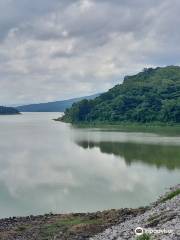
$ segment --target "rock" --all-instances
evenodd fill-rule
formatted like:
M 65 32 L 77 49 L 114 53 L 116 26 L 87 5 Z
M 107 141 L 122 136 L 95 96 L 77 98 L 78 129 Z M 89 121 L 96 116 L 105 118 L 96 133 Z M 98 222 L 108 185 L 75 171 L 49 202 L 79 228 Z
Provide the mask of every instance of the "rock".
M 152 204 L 150 208 L 149 208 L 143 213 L 137 215 L 132 218 L 110 228 L 106 230 L 102 233 L 90 238 L 90 240 L 111 240 L 109 239 L 118 240 L 124 240 L 128 239 L 130 240 L 134 240 L 135 236 L 135 232 L 134 231 L 137 227 L 141 227 L 147 230 L 150 228 L 153 230 L 151 234 L 153 239 L 160 240 L 176 240 L 180 239 L 180 194 L 171 199 L 164 202 L 161 201 L 162 198 L 156 202 Z M 175 187 L 171 188 L 171 191 L 174 191 L 180 188 L 180 184 Z M 162 230 L 161 234 L 156 230 Z M 172 233 L 169 232 L 172 231 Z

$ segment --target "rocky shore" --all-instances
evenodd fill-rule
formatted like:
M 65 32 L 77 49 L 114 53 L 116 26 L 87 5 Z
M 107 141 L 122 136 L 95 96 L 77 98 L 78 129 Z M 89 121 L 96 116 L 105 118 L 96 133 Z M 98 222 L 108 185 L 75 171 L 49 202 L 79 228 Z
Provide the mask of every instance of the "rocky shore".
M 128 220 L 107 229 L 102 233 L 90 239 L 91 240 L 132 240 L 136 239 L 141 240 L 180 240 L 180 185 L 172 188 L 163 196 L 156 202 L 151 205 L 145 212 L 134 217 Z M 141 235 L 135 235 L 135 229 L 137 229 L 137 233 L 144 233 Z
M 38 216 L 18 217 L 14 217 L 0 220 L 0 239 L 3 240 L 60 240 L 81 240 L 88 239 L 92 236 L 103 231 L 108 228 L 114 225 L 118 224 L 138 215 L 145 212 L 146 208 L 140 208 L 138 209 L 130 209 L 112 210 L 100 212 L 92 213 L 85 213 L 63 214 L 49 214 Z
M 150 239 L 167 240 L 171 239 L 176 240 L 180 239 L 180 184 L 178 186 L 171 188 L 169 192 L 150 206 L 136 209 L 131 209 L 109 210 L 101 212 L 91 213 L 56 214 L 49 214 L 38 216 L 18 217 L 14 217 L 0 220 L 0 239 L 3 240 L 84 240 L 88 239 L 95 240 L 109 240 L 142 239 L 146 240 Z M 146 231 L 151 231 L 139 237 L 135 236 L 134 229 L 141 226 Z M 162 233 L 157 233 L 158 230 L 164 230 Z M 165 230 L 166 230 L 171 231 L 166 234 Z M 156 233 L 152 233 L 153 230 L 157 231 Z

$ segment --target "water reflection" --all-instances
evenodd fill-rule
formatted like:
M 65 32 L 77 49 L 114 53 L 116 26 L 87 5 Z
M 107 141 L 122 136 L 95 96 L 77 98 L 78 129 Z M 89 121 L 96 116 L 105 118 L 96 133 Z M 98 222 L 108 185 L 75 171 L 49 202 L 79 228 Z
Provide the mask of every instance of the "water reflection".
M 83 212 L 125 207 L 135 207 L 147 204 L 155 200 L 166 187 L 179 183 L 180 179 L 179 162 L 179 154 L 180 138 L 174 137 L 161 136 L 154 134 L 110 132 L 87 129 L 74 129 L 68 124 L 51 121 L 60 113 L 28 113 L 18 116 L 6 116 L 0 117 L 0 217 L 46 213 L 51 211 L 56 212 Z
M 172 145 L 171 146 L 167 145 L 159 145 L 138 143 L 124 142 L 103 142 L 83 141 L 76 141 L 77 144 L 85 149 L 92 149 L 96 147 L 99 148 L 102 153 L 113 154 L 116 156 L 119 156 L 125 159 L 126 164 L 130 165 L 134 162 L 140 162 L 145 164 L 152 165 L 156 166 L 157 168 L 164 167 L 165 167 L 170 170 L 176 169 L 180 169 L 180 147 L 175 145 L 176 146 Z

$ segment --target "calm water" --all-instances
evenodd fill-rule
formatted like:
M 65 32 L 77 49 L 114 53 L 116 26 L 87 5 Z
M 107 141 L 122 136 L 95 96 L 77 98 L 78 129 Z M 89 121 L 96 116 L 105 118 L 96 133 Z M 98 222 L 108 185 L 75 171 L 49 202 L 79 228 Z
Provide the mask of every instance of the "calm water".
M 180 182 L 180 136 L 169 136 L 147 133 L 139 133 L 104 131 L 97 129 L 76 129 L 67 124 L 50 120 L 60 115 L 57 113 L 27 113 L 22 115 L 12 116 L 0 116 L 0 217 L 23 215 L 38 214 L 51 212 L 80 212 L 93 211 L 105 209 L 127 207 L 136 207 L 141 205 L 145 205 L 153 201 L 170 186 Z

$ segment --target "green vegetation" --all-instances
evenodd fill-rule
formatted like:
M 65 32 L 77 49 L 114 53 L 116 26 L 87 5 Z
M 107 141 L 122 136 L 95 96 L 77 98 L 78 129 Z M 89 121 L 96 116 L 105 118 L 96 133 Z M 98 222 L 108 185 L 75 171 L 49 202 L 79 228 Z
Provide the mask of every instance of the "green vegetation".
M 73 123 L 97 123 L 110 124 L 129 123 L 138 123 L 142 124 L 149 123 L 158 124 L 158 123 L 174 125 L 180 123 L 180 66 L 169 66 L 162 68 L 159 67 L 154 69 L 151 68 L 145 69 L 141 72 L 132 76 L 126 76 L 123 83 L 115 86 L 107 92 L 102 94 L 93 100 L 83 100 L 77 103 L 74 103 L 71 108 L 66 110 L 64 116 L 60 119 L 63 121 Z
M 101 224 L 102 220 L 100 219 L 92 219 L 92 220 L 79 217 L 75 217 L 71 218 L 62 220 L 59 220 L 55 222 L 43 225 L 41 228 L 40 233 L 40 239 L 44 240 L 49 239 L 55 235 L 62 231 L 63 232 L 68 231 L 68 229 L 70 229 L 74 226 L 82 224 L 91 224 L 95 225 L 97 224 Z
M 160 200 L 162 201 L 160 202 L 164 202 L 171 199 L 180 194 L 180 189 L 178 189 L 174 191 L 169 193 L 170 194 L 166 194 L 168 195 L 166 196 Z
M 150 240 L 151 238 L 149 234 L 144 234 L 142 235 L 137 237 L 136 240 Z
M 19 111 L 17 109 L 10 107 L 8 107 L 0 106 L 0 115 L 6 115 L 19 114 Z
M 29 225 L 21 225 L 17 227 L 16 231 L 20 232 L 25 231 L 32 226 Z
M 98 224 L 102 221 L 100 219 L 96 219 L 88 220 L 90 219 L 85 219 L 78 217 L 80 218 L 68 219 L 62 220 L 61 219 L 60 224 L 65 225 L 71 225 L 86 224 Z

